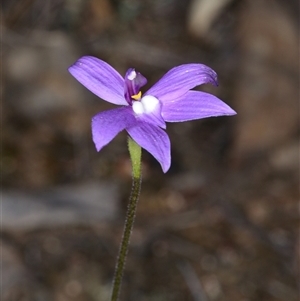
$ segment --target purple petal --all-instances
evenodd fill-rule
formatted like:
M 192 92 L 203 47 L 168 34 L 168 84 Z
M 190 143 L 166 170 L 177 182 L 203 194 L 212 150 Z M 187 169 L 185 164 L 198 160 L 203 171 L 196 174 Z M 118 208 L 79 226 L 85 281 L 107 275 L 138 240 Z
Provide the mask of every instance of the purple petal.
M 153 155 L 154 157 L 161 165 L 163 172 L 166 173 L 170 167 L 171 162 L 170 147 L 170 141 L 168 136 L 165 131 L 158 127 L 148 123 L 140 121 L 134 126 L 126 129 L 129 134 L 132 138 L 134 140 L 143 148 Z
M 190 91 L 183 96 L 173 101 L 165 102 L 162 108 L 162 115 L 166 122 L 178 122 L 191 120 L 217 116 L 230 115 L 234 115 L 237 113 L 222 101 L 213 95 L 204 92 L 194 91 Z
M 154 125 L 154 126 L 158 126 L 164 129 L 166 129 L 166 124 L 161 114 L 143 114 L 139 116 L 136 116 L 136 118 L 143 122 L 143 121 Z
M 160 101 L 165 102 L 178 98 L 183 95 L 189 90 L 201 84 L 210 83 L 217 86 L 217 74 L 210 68 L 205 65 L 201 64 L 186 64 L 173 68 L 169 71 L 153 86 L 144 94 L 156 96 Z
M 121 131 L 128 127 L 132 126 L 137 121 L 133 115 L 131 107 L 122 107 L 120 108 L 104 111 L 96 115 L 92 119 L 92 132 L 93 140 L 95 144 L 97 151 L 99 151 L 106 145 Z
M 124 80 L 122 77 L 115 69 L 105 62 L 97 58 L 90 56 L 84 56 L 68 69 L 71 74 L 82 84 L 93 93 L 99 97 L 111 103 L 118 105 L 128 105 L 124 97 Z

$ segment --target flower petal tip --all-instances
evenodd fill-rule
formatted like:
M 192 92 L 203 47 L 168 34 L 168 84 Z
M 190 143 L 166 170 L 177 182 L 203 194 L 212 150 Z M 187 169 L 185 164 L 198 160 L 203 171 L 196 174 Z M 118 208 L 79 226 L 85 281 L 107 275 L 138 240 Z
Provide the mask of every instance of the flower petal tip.
M 170 165 L 166 166 L 161 165 L 163 173 L 167 173 L 169 171 L 170 167 Z
M 227 109 L 226 115 L 231 115 L 229 116 L 235 115 L 238 113 L 230 107 L 228 105 L 228 111 Z
M 163 157 L 163 160 L 157 161 L 160 163 L 163 173 L 167 173 L 169 171 L 171 164 L 171 158 L 170 149 L 169 152 L 167 156 L 166 155 L 164 159 Z
M 210 71 L 211 71 L 209 75 L 209 80 L 208 78 L 207 83 L 209 83 L 217 87 L 219 86 L 217 73 L 211 69 Z
M 215 114 L 211 114 L 213 115 L 211 117 L 228 116 L 232 116 L 237 114 L 237 112 L 231 108 L 231 107 L 224 103 L 224 105 L 219 112 L 215 112 Z
M 97 152 L 101 152 L 100 151 L 104 146 L 105 145 L 100 145 L 95 141 L 97 140 L 93 139 L 94 144 L 97 151 Z

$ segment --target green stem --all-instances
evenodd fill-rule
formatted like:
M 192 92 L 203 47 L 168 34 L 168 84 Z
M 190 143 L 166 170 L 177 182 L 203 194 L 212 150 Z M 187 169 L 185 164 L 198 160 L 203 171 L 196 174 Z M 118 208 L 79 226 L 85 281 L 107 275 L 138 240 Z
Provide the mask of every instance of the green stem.
M 141 147 L 134 141 L 129 137 L 128 140 L 128 146 L 131 159 L 132 163 L 132 189 L 129 201 L 123 234 L 120 248 L 115 271 L 111 301 L 117 301 L 119 296 L 122 281 L 126 258 L 127 256 L 129 243 L 132 230 L 135 218 L 138 199 L 140 194 L 142 177 L 141 176 Z

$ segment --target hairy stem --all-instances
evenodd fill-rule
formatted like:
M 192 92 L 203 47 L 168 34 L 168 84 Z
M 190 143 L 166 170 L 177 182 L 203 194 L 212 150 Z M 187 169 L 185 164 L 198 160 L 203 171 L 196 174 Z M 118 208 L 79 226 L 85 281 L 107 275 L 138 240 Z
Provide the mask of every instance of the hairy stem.
M 121 244 L 117 261 L 115 272 L 112 292 L 111 301 L 117 301 L 119 296 L 123 275 L 129 244 L 132 230 L 135 218 L 137 205 L 140 193 L 142 177 L 141 176 L 141 147 L 134 141 L 129 137 L 128 140 L 128 146 L 132 164 L 132 188 L 128 206 Z

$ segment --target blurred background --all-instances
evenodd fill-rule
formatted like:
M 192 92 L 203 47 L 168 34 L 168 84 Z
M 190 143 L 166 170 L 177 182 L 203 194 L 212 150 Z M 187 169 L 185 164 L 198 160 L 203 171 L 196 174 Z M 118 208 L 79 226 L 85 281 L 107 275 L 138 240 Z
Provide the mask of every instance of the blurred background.
M 1 236 L 2 266 L 2 301 L 108 301 L 131 183 L 131 170 L 124 132 L 97 154 L 91 138 L 90 121 L 93 115 L 112 106 L 96 97 L 82 86 L 66 71 L 81 55 L 92 55 L 107 61 L 123 75 L 129 67 L 134 67 L 149 79 L 147 89 L 172 67 L 184 63 L 199 62 L 211 66 L 219 75 L 219 88 L 207 85 L 198 87 L 219 97 L 237 111 L 237 116 L 206 119 L 167 125 L 172 147 L 172 165 L 168 174 L 163 174 L 159 165 L 147 152 L 143 152 L 143 185 L 122 288 L 121 300 L 144 301 L 297 301 L 299 296 L 299 213 L 298 209 L 299 153 L 298 141 L 299 135 L 299 4 L 297 0 L 143 0 L 3 0 L 2 5 L 2 123 L 2 221 Z

